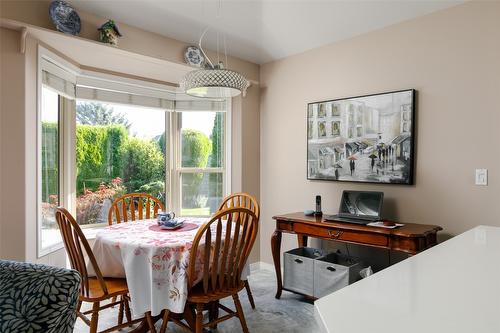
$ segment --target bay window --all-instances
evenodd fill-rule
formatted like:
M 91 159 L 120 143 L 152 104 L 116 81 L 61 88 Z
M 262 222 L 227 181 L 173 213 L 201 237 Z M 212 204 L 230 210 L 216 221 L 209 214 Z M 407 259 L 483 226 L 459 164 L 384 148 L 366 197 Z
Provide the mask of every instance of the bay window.
M 54 218 L 54 209 L 60 205 L 68 209 L 90 237 L 94 228 L 107 225 L 108 210 L 113 200 L 126 193 L 147 193 L 161 200 L 167 209 L 183 216 L 209 216 L 214 213 L 223 197 L 230 192 L 230 146 L 230 101 L 196 100 L 153 86 L 132 84 L 117 77 L 102 79 L 76 75 L 75 81 L 66 78 L 61 67 L 43 59 L 41 72 L 39 119 L 38 172 L 39 177 L 38 238 L 40 256 L 62 246 L 58 228 Z

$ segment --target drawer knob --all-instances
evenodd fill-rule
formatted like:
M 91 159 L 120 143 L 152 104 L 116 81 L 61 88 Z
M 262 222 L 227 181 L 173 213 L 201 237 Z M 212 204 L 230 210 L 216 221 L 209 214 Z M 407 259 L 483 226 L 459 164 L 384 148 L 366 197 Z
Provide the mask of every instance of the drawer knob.
M 336 232 L 333 230 L 328 230 L 328 233 L 330 237 L 335 238 L 339 238 L 342 234 L 344 232 L 340 231 L 336 231 Z
M 336 271 L 336 269 L 334 267 L 330 266 L 328 266 L 327 269 L 328 270 L 332 272 Z
M 295 262 L 300 264 L 304 262 L 302 260 L 297 258 L 297 259 L 294 260 Z

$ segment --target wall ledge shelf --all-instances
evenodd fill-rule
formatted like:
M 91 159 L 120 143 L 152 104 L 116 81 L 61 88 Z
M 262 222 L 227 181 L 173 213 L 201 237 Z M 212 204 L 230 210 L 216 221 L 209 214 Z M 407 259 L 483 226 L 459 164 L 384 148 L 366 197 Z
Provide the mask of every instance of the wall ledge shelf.
M 49 47 L 69 60 L 82 69 L 112 73 L 116 73 L 125 74 L 133 78 L 152 81 L 162 84 L 177 87 L 179 82 L 183 75 L 193 69 L 189 66 L 184 64 L 157 58 L 146 55 L 125 50 L 96 41 L 81 37 L 69 35 L 56 31 L 5 18 L 0 18 L 0 27 L 22 32 L 21 33 L 20 42 L 20 52 L 24 54 L 26 46 L 26 38 L 31 37 L 41 42 L 43 46 Z

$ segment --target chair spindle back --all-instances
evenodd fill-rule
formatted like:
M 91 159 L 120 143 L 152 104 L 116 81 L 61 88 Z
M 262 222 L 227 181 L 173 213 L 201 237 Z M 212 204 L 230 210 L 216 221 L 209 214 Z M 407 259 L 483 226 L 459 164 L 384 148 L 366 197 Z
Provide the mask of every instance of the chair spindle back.
M 250 209 L 241 207 L 224 209 L 216 213 L 211 219 L 200 227 L 194 239 L 190 253 L 188 272 L 188 289 L 192 288 L 197 277 L 196 270 L 196 265 L 203 266 L 203 274 L 202 281 L 204 293 L 223 291 L 237 287 L 241 282 L 241 274 L 249 255 L 255 241 L 258 229 L 258 218 Z
M 255 214 L 258 220 L 260 217 L 260 208 L 256 199 L 252 196 L 246 193 L 234 193 L 224 198 L 222 202 L 219 207 L 218 212 L 226 208 L 241 207 L 247 208 L 251 210 Z
M 117 223 L 146 219 L 156 218 L 159 210 L 164 210 L 164 206 L 160 200 L 146 193 L 131 193 L 118 198 L 112 203 L 108 213 L 108 224 L 112 225 L 114 220 Z
M 102 291 L 103 295 L 109 294 L 101 272 L 97 264 L 95 257 L 87 240 L 80 227 L 70 213 L 65 209 L 60 207 L 56 209 L 56 220 L 59 227 L 66 250 L 70 259 L 71 267 L 79 272 L 81 276 L 81 288 L 80 292 L 82 296 L 89 297 L 89 277 L 85 257 L 87 257 L 95 273 Z

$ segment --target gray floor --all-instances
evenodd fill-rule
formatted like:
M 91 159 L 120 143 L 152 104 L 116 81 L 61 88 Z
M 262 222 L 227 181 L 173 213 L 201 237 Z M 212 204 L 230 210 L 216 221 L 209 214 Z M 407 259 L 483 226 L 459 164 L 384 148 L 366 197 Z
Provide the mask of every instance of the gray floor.
M 266 270 L 259 270 L 251 275 L 249 279 L 257 309 L 252 310 L 248 301 L 245 290 L 240 293 L 240 297 L 243 307 L 249 330 L 252 333 L 277 333 L 282 332 L 305 333 L 310 333 L 319 332 L 313 316 L 314 309 L 312 303 L 297 295 L 284 291 L 280 301 L 274 298 L 276 290 L 276 281 L 274 271 Z M 116 320 L 116 315 L 117 309 L 103 310 L 100 317 L 99 329 L 101 330 L 114 324 Z M 216 332 L 226 333 L 241 332 L 241 327 L 237 318 L 233 318 L 220 324 Z M 88 327 L 78 318 L 74 332 L 88 332 Z M 177 333 L 186 332 L 174 324 L 169 322 L 168 332 Z M 222 302 L 229 307 L 234 309 L 232 299 L 227 299 Z M 119 332 L 128 332 L 126 328 Z

